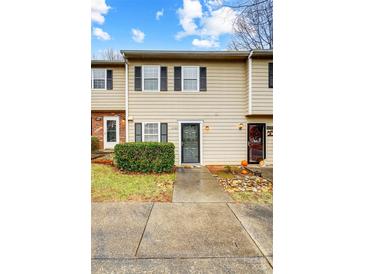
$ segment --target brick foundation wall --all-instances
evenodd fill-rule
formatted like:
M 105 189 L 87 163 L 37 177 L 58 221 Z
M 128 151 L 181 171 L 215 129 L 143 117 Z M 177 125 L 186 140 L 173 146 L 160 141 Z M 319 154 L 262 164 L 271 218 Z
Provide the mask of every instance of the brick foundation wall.
M 111 112 L 92 112 L 91 115 L 91 132 L 92 136 L 96 136 L 99 139 L 100 149 L 104 149 L 104 120 L 104 116 L 118 116 L 119 118 L 119 123 L 120 121 L 119 127 L 120 131 L 119 132 L 119 142 L 124 144 L 125 140 L 125 111 L 113 111 Z

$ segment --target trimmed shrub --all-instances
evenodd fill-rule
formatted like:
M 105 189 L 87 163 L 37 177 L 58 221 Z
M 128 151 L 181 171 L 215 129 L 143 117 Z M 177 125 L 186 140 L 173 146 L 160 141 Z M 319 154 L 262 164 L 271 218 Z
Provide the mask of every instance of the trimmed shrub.
M 97 137 L 93 136 L 91 136 L 91 151 L 93 152 L 99 149 L 99 139 Z
M 138 142 L 134 143 L 130 143 L 120 144 L 115 145 L 114 149 L 116 162 L 118 167 L 124 171 L 137 172 L 142 172 L 146 173 L 153 172 L 157 173 L 166 172 L 172 172 L 174 166 L 175 156 L 175 147 L 173 143 L 144 142 Z

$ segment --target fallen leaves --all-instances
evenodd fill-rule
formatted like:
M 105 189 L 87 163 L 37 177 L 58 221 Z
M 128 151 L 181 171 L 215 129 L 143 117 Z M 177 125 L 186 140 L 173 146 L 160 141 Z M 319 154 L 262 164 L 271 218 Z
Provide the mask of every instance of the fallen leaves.
M 256 176 L 252 176 L 246 175 L 248 176 L 243 176 L 237 177 L 233 179 L 225 178 L 218 177 L 218 179 L 219 183 L 223 186 L 226 191 L 231 193 L 238 192 L 251 192 L 256 193 L 267 192 L 272 193 L 273 188 L 273 184 L 270 181 L 260 177 Z

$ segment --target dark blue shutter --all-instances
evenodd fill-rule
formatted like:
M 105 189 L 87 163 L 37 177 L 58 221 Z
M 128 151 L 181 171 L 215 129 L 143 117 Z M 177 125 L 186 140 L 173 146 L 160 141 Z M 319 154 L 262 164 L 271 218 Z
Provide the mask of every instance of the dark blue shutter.
M 206 67 L 200 67 L 200 74 L 199 72 L 200 77 L 199 81 L 200 85 L 200 91 L 207 91 L 207 71 Z
M 107 90 L 112 90 L 113 88 L 113 71 L 111 70 L 107 70 Z
M 135 142 L 142 142 L 142 123 L 135 123 Z
M 161 67 L 160 70 L 161 68 L 160 75 L 160 91 L 166 91 L 168 90 L 167 83 L 168 76 L 167 75 L 167 67 Z
M 269 73 L 269 78 L 268 82 L 269 84 L 269 88 L 273 88 L 273 63 L 269 63 L 268 65 Z
M 174 90 L 177 91 L 181 91 L 181 67 L 174 67 Z
M 135 69 L 135 91 L 142 91 L 142 67 L 140 66 L 136 66 Z
M 163 142 L 168 142 L 168 124 L 166 123 L 161 123 L 160 126 L 160 141 Z

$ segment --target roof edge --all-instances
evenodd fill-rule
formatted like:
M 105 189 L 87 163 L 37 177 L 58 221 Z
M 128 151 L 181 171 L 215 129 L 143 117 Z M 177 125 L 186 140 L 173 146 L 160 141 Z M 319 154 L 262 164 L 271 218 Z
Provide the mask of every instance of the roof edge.
M 124 65 L 125 63 L 125 61 L 123 60 L 91 60 L 91 65 Z
M 248 51 L 187 51 L 153 50 L 120 50 L 121 54 L 127 58 L 183 58 L 196 59 L 200 58 L 205 59 L 246 59 L 249 53 Z
M 247 59 L 251 52 L 253 53 L 252 55 L 256 57 L 269 57 L 273 55 L 273 50 L 263 50 L 241 51 L 190 51 L 158 50 L 120 50 L 121 54 L 127 58 L 143 58 L 141 59 L 150 58 L 187 58 L 192 59 L 196 58 L 211 59 Z

